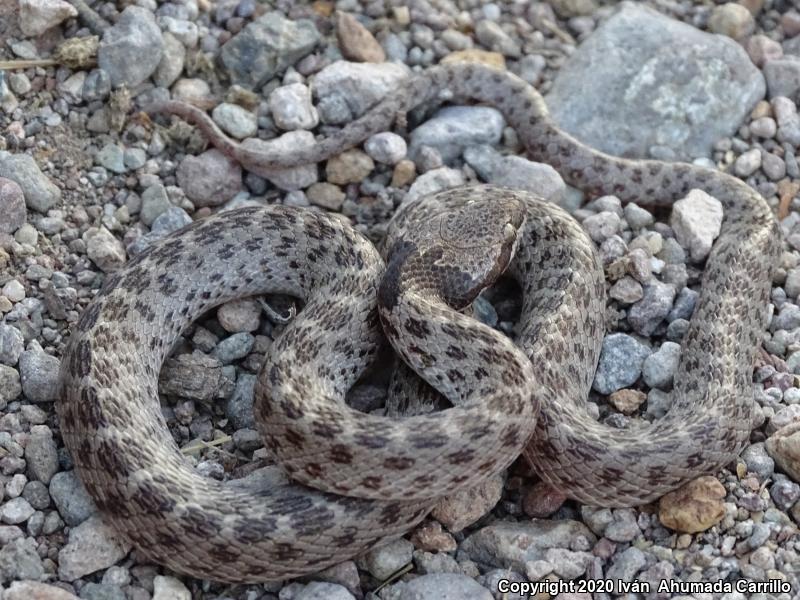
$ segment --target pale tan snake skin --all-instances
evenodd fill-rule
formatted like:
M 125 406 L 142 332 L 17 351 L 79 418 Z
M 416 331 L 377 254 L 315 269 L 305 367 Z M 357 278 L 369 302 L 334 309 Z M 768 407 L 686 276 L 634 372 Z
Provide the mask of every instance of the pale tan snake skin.
M 62 368 L 63 396 L 58 406 L 64 440 L 87 487 L 106 517 L 146 555 L 182 573 L 226 581 L 256 581 L 289 577 L 322 568 L 356 554 L 383 537 L 401 534 L 422 518 L 435 498 L 503 469 L 526 444 L 535 422 L 536 431 L 524 451 L 542 477 L 571 497 L 594 505 L 623 506 L 643 504 L 703 473 L 716 472 L 740 451 L 750 434 L 752 364 L 761 336 L 771 279 L 780 244 L 778 228 L 767 203 L 744 183 L 727 175 L 683 164 L 616 159 L 590 149 L 554 126 L 538 93 L 515 76 L 478 65 L 454 64 L 428 70 L 331 139 L 321 141 L 313 151 L 270 156 L 249 151 L 223 136 L 203 112 L 175 102 L 152 108 L 175 113 L 199 125 L 215 145 L 254 172 L 319 161 L 390 126 L 397 113 L 442 97 L 469 98 L 496 106 L 516 130 L 533 158 L 551 164 L 572 184 L 592 194 L 611 193 L 626 201 L 668 206 L 694 187 L 703 189 L 723 202 L 726 218 L 705 270 L 700 297 L 682 348 L 670 412 L 652 426 L 619 430 L 594 422 L 584 405 L 593 377 L 604 329 L 604 279 L 591 243 L 571 216 L 524 193 L 488 187 L 448 191 L 416 208 L 423 223 L 447 218 L 437 206 L 470 212 L 475 204 L 489 206 L 487 220 L 500 225 L 497 262 L 501 263 L 515 218 L 496 218 L 491 205 L 513 213 L 524 206 L 525 224 L 513 241 L 517 251 L 511 269 L 524 291 L 524 305 L 515 341 L 531 361 L 495 332 L 429 304 L 430 286 L 408 275 L 410 250 L 399 240 L 412 209 L 398 212 L 388 242 L 401 252 L 389 261 L 389 278 L 380 287 L 381 319 L 398 333 L 401 354 L 424 367 L 433 382 L 440 375 L 458 408 L 396 422 L 349 411 L 339 399 L 369 361 L 378 339 L 374 300 L 383 264 L 369 243 L 334 217 L 280 207 L 236 211 L 193 224 L 109 277 L 72 336 Z M 265 441 L 296 479 L 340 495 L 329 495 L 299 486 L 232 486 L 201 478 L 180 456 L 158 408 L 157 379 L 161 362 L 180 331 L 201 312 L 228 299 L 268 291 L 294 294 L 307 300 L 306 308 L 276 342 L 258 383 L 272 398 L 259 403 L 256 413 L 267 418 Z M 439 227 L 439 241 L 461 244 L 459 226 L 475 235 L 475 221 Z

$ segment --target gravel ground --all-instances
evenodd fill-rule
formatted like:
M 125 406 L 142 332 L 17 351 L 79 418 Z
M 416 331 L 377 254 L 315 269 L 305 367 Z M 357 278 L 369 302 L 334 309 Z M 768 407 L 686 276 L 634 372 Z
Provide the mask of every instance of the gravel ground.
M 800 267 L 800 116 L 800 1 L 745 0 L 735 3 L 671 0 L 621 4 L 583 0 L 484 2 L 469 0 L 258 2 L 252 0 L 92 3 L 88 12 L 62 0 L 10 0 L 0 3 L 0 60 L 31 61 L 0 75 L 0 599 L 83 599 L 412 600 L 515 598 L 514 583 L 551 583 L 562 599 L 612 598 L 800 599 Z M 71 327 L 108 274 L 170 232 L 214 212 L 240 206 L 281 203 L 341 213 L 377 242 L 396 206 L 406 197 L 479 180 L 532 189 L 571 211 L 596 242 L 608 276 L 607 334 L 590 399 L 599 419 L 619 428 L 657 419 L 669 409 L 672 379 L 706 259 L 722 219 L 719 201 L 695 190 L 664 213 L 609 197 L 584 198 L 549 167 L 524 159 L 516 135 L 492 107 L 457 106 L 409 116 L 409 135 L 387 131 L 322 164 L 256 175 L 206 147 L 202 135 L 177 120 L 152 120 L 138 110 L 148 101 L 170 96 L 199 102 L 230 137 L 276 139 L 276 148 L 307 144 L 358 116 L 415 70 L 453 58 L 482 61 L 507 68 L 541 89 L 561 125 L 593 145 L 618 154 L 690 161 L 736 174 L 758 190 L 776 208 L 786 240 L 774 282 L 763 354 L 753 372 L 758 424 L 740 458 L 721 473 L 696 480 L 653 505 L 627 509 L 592 509 L 562 498 L 518 461 L 506 475 L 444 502 L 411 534 L 315 576 L 291 582 L 234 587 L 185 578 L 150 564 L 106 527 L 82 486 L 61 441 L 55 411 L 59 358 Z M 254 376 L 280 327 L 253 298 L 222 305 L 193 326 L 161 371 L 162 410 L 176 441 L 201 473 L 214 478 L 237 478 L 263 463 L 266 456 L 252 417 Z M 502 285 L 476 302 L 476 314 L 485 322 L 510 332 L 520 299 Z M 351 392 L 354 406 L 380 411 L 385 394 L 380 374 Z M 773 582 L 768 591 L 689 588 L 689 583 Z

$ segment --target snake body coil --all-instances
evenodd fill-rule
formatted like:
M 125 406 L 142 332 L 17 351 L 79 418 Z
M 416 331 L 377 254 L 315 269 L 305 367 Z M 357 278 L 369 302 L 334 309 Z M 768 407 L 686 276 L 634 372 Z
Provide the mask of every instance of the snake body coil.
M 279 207 L 233 211 L 190 225 L 110 276 L 77 325 L 62 364 L 63 397 L 58 404 L 62 433 L 86 487 L 106 517 L 146 555 L 180 572 L 212 579 L 242 582 L 284 578 L 319 569 L 359 553 L 382 538 L 401 534 L 423 518 L 437 496 L 502 470 L 522 448 L 541 476 L 571 497 L 596 506 L 627 506 L 645 503 L 703 473 L 714 472 L 731 460 L 748 441 L 752 402 L 751 375 L 780 241 L 777 225 L 766 202 L 743 182 L 720 173 L 683 164 L 619 159 L 595 151 L 556 128 L 537 92 L 515 76 L 477 65 L 461 64 L 434 67 L 314 150 L 271 157 L 227 140 L 205 114 L 179 102 L 153 107 L 178 114 L 197 124 L 219 148 L 255 172 L 322 160 L 389 126 L 397 113 L 447 94 L 489 103 L 501 110 L 535 159 L 551 164 L 572 184 L 591 193 L 611 193 L 625 200 L 668 206 L 694 187 L 703 189 L 724 203 L 723 229 L 706 264 L 701 293 L 683 345 L 669 413 L 650 427 L 617 429 L 596 422 L 584 407 L 602 342 L 605 304 L 603 273 L 589 238 L 568 214 L 525 193 L 487 186 L 453 190 L 403 206 L 389 229 L 389 279 L 379 286 L 383 263 L 369 242 L 332 216 Z M 277 341 L 259 379 L 259 390 L 270 396 L 256 402 L 267 444 L 297 481 L 325 490 L 259 481 L 228 485 L 200 477 L 180 456 L 158 407 L 157 380 L 161 363 L 180 332 L 202 312 L 229 299 L 268 292 L 296 295 L 307 305 Z M 522 285 L 524 303 L 514 345 L 434 301 L 452 289 L 433 286 L 415 269 L 408 245 L 450 246 L 431 251 L 437 277 L 461 289 L 480 287 L 452 257 L 482 234 L 494 237 L 488 273 L 514 256 L 509 270 Z M 340 399 L 371 359 L 379 337 L 379 317 L 399 341 L 397 349 L 457 406 L 450 410 L 395 422 L 348 410 Z M 451 221 L 448 214 L 472 211 L 476 204 L 489 205 L 486 221 L 501 228 L 484 232 L 476 220 Z

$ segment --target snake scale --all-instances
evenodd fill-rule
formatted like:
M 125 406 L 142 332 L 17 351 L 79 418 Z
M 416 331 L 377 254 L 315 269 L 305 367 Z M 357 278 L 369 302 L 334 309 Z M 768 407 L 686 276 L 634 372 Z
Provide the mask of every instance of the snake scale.
M 314 149 L 273 156 L 226 139 L 204 112 L 180 102 L 164 102 L 151 110 L 173 113 L 196 124 L 218 148 L 254 172 L 321 161 L 391 126 L 395 116 L 429 100 L 468 99 L 496 106 L 518 133 L 532 158 L 552 165 L 571 184 L 590 194 L 613 194 L 623 200 L 667 207 L 693 188 L 703 189 L 724 204 L 724 224 L 706 265 L 696 309 L 685 334 L 669 412 L 650 426 L 616 429 L 593 420 L 585 405 L 604 334 L 605 281 L 591 241 L 570 215 L 528 193 L 489 186 L 460 188 L 402 204 L 388 230 L 388 268 L 371 244 L 337 216 L 280 206 L 232 211 L 201 220 L 162 241 L 110 275 L 77 324 L 62 364 L 63 395 L 58 405 L 62 434 L 84 483 L 105 517 L 146 556 L 179 572 L 215 580 L 245 582 L 287 578 L 319 570 L 357 554 L 385 538 L 402 534 L 421 520 L 439 497 L 498 473 L 523 451 L 542 478 L 574 499 L 602 507 L 643 505 L 700 474 L 713 473 L 733 459 L 750 438 L 752 364 L 761 339 L 772 275 L 780 247 L 779 229 L 766 201 L 739 179 L 687 164 L 614 158 L 588 147 L 555 126 L 539 93 L 516 76 L 476 64 L 462 63 L 432 67 Z M 226 483 L 201 477 L 181 456 L 160 411 L 157 387 L 159 368 L 179 334 L 204 311 L 231 299 L 260 293 L 285 293 L 302 299 L 305 308 L 276 341 L 258 377 L 256 411 L 266 443 L 294 482 L 257 479 Z M 446 411 L 395 420 L 350 410 L 343 402 L 344 393 L 367 367 L 379 342 L 379 320 L 399 352 L 455 405 Z M 514 341 L 456 312 L 509 263 L 525 297 Z

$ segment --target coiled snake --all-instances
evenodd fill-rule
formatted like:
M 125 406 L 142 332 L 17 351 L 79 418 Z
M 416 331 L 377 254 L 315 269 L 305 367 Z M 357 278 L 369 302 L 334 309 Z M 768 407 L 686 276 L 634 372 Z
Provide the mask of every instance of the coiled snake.
M 402 534 L 421 520 L 439 496 L 473 484 L 505 467 L 523 450 L 543 479 L 580 502 L 607 507 L 643 504 L 701 474 L 714 472 L 731 460 L 749 439 L 752 401 L 751 377 L 781 237 L 767 202 L 744 183 L 727 175 L 685 164 L 618 159 L 593 150 L 562 131 L 551 121 L 539 93 L 515 76 L 471 63 L 433 67 L 315 149 L 270 157 L 227 139 L 202 111 L 173 101 L 152 108 L 178 114 L 199 126 L 219 148 L 254 172 L 320 161 L 390 126 L 397 113 L 442 97 L 468 98 L 496 106 L 519 134 L 532 158 L 551 164 L 570 183 L 592 194 L 613 194 L 624 200 L 667 206 L 693 188 L 703 189 L 724 203 L 723 229 L 707 262 L 698 303 L 685 336 L 669 413 L 651 426 L 619 430 L 596 422 L 584 408 L 604 332 L 604 277 L 591 242 L 571 216 L 527 193 L 488 186 L 455 189 L 403 205 L 390 227 L 387 278 L 381 257 L 368 241 L 334 216 L 281 206 L 233 211 L 202 220 L 173 235 L 111 274 L 74 329 L 62 367 L 63 394 L 58 406 L 62 434 L 84 483 L 105 517 L 147 557 L 192 576 L 235 582 L 286 578 L 317 570 L 357 554 L 383 538 Z M 297 484 L 251 481 L 228 484 L 200 477 L 182 458 L 160 411 L 156 384 L 161 363 L 182 330 L 207 309 L 233 298 L 270 292 L 295 295 L 306 307 L 275 343 L 258 379 L 256 411 L 267 445 Z M 401 354 L 456 405 L 445 411 L 397 420 L 356 412 L 343 404 L 344 393 L 366 368 L 379 342 L 379 319 Z M 510 270 L 525 294 L 515 342 L 443 305 L 443 299 L 459 309 L 496 278 L 512 256 Z

